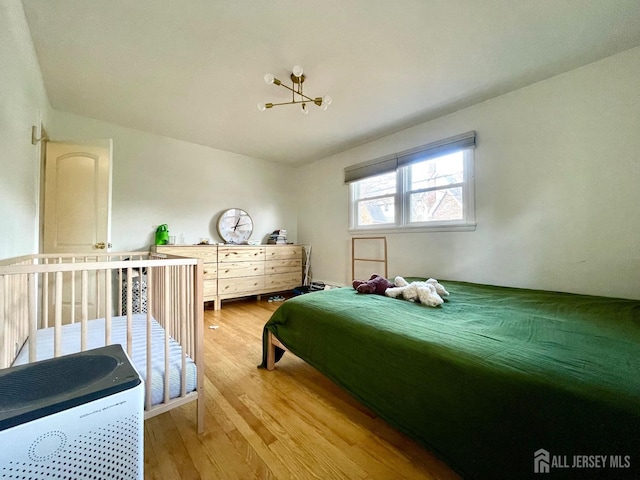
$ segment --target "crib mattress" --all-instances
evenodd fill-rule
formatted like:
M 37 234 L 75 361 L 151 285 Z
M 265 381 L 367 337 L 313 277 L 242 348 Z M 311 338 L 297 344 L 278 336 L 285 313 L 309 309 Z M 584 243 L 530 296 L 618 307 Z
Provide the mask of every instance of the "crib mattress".
M 164 350 L 164 342 L 165 330 L 156 320 L 152 318 L 151 339 L 152 348 L 151 399 L 152 406 L 163 402 L 165 389 L 164 382 L 165 357 Z M 145 382 L 147 382 L 147 363 L 146 314 L 133 314 L 132 319 L 132 363 Z M 169 336 L 169 398 L 179 397 L 181 390 L 182 346 Z M 63 325 L 61 346 L 63 355 L 81 352 L 81 323 Z M 54 358 L 54 328 L 39 329 L 36 335 L 37 354 L 36 361 Z M 105 346 L 105 318 L 88 320 L 87 350 Z M 127 316 L 112 317 L 111 344 L 121 344 L 127 351 Z M 197 383 L 197 370 L 194 361 L 186 356 L 186 392 L 195 391 Z M 29 342 L 27 341 L 18 354 L 12 366 L 29 363 Z

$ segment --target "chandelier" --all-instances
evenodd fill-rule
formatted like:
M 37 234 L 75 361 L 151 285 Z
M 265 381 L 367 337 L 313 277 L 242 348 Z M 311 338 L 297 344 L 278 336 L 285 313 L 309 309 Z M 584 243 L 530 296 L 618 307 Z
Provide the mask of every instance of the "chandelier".
M 299 64 L 293 67 L 290 77 L 293 85 L 290 87 L 284 84 L 272 74 L 265 74 L 264 79 L 267 84 L 274 84 L 282 87 L 292 92 L 292 100 L 288 102 L 276 103 L 262 103 L 258 104 L 258 110 L 264 111 L 275 106 L 284 105 L 301 104 L 301 112 L 306 115 L 310 112 L 306 104 L 312 103 L 326 110 L 333 100 L 328 94 L 323 97 L 317 97 L 313 98 L 308 96 L 303 93 L 303 83 L 306 77 L 303 73 L 303 69 Z

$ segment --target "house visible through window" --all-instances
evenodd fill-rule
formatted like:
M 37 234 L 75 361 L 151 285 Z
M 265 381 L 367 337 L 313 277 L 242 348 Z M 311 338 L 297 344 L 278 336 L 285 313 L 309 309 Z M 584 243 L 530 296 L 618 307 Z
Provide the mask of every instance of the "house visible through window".
M 413 228 L 442 230 L 471 229 L 475 228 L 473 157 L 475 142 L 475 131 L 377 160 L 345 168 L 345 181 L 350 184 L 350 229 L 359 231 L 370 230 L 409 229 Z
M 392 172 L 361 180 L 352 184 L 352 188 L 356 197 L 357 225 L 391 225 L 395 223 L 396 174 L 396 172 Z
M 423 162 L 417 163 L 409 166 L 406 173 L 408 186 L 407 191 L 409 206 L 409 216 L 408 223 L 439 221 L 462 220 L 464 216 L 463 191 L 464 181 L 464 155 L 462 150 L 454 153 Z

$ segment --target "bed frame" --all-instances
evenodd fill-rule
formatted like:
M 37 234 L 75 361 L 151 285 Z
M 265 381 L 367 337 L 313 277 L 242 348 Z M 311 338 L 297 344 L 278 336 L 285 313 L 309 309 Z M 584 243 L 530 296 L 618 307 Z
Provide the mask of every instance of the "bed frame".
M 445 284 L 451 294 L 439 309 L 378 295 L 361 295 L 351 288 L 339 288 L 296 296 L 280 305 L 263 328 L 263 354 L 260 366 L 270 371 L 286 351 L 296 355 L 350 393 L 368 409 L 435 453 L 465 478 L 533 478 L 535 459 L 542 453 L 566 452 L 567 456 L 610 454 L 606 468 L 584 472 L 590 478 L 640 478 L 640 463 L 625 463 L 625 472 L 618 470 L 621 458 L 630 459 L 640 451 L 640 301 L 474 284 L 450 281 Z M 579 472 L 557 470 L 551 473 L 567 478 Z
M 263 347 L 265 351 L 266 360 L 265 365 L 266 370 L 271 371 L 275 370 L 276 356 L 277 355 L 276 348 L 278 348 L 283 351 L 287 351 L 287 349 L 268 329 L 265 333 L 266 337 L 266 342 Z
M 146 380 L 145 419 L 155 416 L 192 401 L 197 401 L 197 433 L 204 432 L 204 388 L 202 260 L 155 253 L 123 252 L 122 253 L 31 255 L 0 261 L 0 368 L 10 368 L 24 344 L 29 348 L 29 363 L 36 361 L 38 348 L 35 335 L 39 329 L 53 328 L 54 357 L 62 355 L 62 336 L 67 324 L 80 323 L 82 351 L 86 350 L 90 319 L 104 317 L 105 345 L 111 344 L 111 320 L 118 316 L 126 317 L 127 328 L 124 349 L 132 358 L 132 318 L 134 313 L 144 312 L 141 299 L 146 297 Z M 151 405 L 151 388 L 153 371 L 151 361 L 151 332 L 152 318 L 164 329 L 164 355 L 163 386 L 170 385 L 169 358 L 170 337 L 181 346 L 180 393 L 171 399 L 169 388 L 164 388 L 162 402 Z M 190 392 L 186 391 L 186 364 L 189 359 L 194 362 L 196 369 L 196 389 Z M 144 272 L 145 282 L 140 281 L 140 272 Z

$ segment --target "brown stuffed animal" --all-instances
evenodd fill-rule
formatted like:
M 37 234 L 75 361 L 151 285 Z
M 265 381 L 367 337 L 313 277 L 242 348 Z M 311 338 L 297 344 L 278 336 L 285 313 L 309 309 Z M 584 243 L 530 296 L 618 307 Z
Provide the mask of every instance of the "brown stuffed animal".
M 353 288 L 359 293 L 375 294 L 380 295 L 385 295 L 385 291 L 389 288 L 395 287 L 395 285 L 387 280 L 387 279 L 377 274 L 373 274 L 368 281 L 354 280 L 352 284 Z

